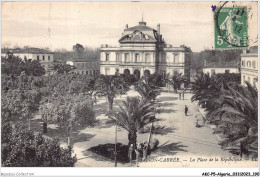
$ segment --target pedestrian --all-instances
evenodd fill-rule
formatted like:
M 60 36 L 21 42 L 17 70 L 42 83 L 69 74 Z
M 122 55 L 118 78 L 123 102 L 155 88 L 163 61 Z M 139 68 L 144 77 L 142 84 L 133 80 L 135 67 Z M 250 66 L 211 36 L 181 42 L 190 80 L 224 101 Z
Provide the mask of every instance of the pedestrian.
M 196 127 L 199 128 L 200 127 L 198 122 L 198 118 L 196 122 Z
M 183 99 L 184 101 L 184 90 L 182 94 Z
M 136 149 L 135 148 L 136 158 L 136 167 L 138 167 L 139 160 L 141 151 L 141 146 L 138 142 Z
M 95 94 L 94 96 L 94 103 L 96 106 L 97 103 L 97 99 Z
M 181 100 L 181 91 L 179 94 L 179 100 Z
M 144 141 L 143 144 L 143 149 L 142 147 L 143 153 L 143 161 L 146 161 L 147 155 L 148 144 L 147 141 Z
M 185 107 L 185 116 L 187 116 L 188 108 L 186 104 Z
M 130 163 L 132 163 L 133 151 L 134 151 L 133 144 L 130 144 L 130 146 L 128 152 L 128 157 L 130 161 Z

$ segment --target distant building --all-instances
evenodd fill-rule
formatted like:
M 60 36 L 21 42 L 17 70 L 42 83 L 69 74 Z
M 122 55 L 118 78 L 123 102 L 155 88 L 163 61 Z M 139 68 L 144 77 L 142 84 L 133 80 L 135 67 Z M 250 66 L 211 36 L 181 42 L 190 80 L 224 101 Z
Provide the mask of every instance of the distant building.
M 222 73 L 220 74 L 227 73 L 239 73 L 239 67 L 236 61 L 231 61 L 233 62 L 220 62 L 208 63 L 210 64 L 205 63 L 203 70 L 203 73 L 208 74 L 210 75 L 208 76 L 212 76 L 214 74 L 218 74 Z
M 142 21 L 136 26 L 128 28 L 127 24 L 125 28 L 119 41 L 120 45 L 119 47 L 115 47 L 105 44 L 101 46 L 100 73 L 107 75 L 113 75 L 117 72 L 122 73 L 120 74 L 127 73 L 133 74 L 139 78 L 146 72 L 152 74 L 156 72 L 161 74 L 164 76 L 167 74 L 172 75 L 176 75 L 180 73 L 187 78 L 188 82 L 190 81 L 190 69 L 191 49 L 185 46 L 175 47 L 166 44 L 160 32 L 160 24 L 157 25 L 157 30 L 146 26 L 146 22 Z
M 74 66 L 75 66 L 76 70 L 75 68 L 72 72 L 74 73 L 90 75 L 95 75 L 99 74 L 100 68 L 100 64 L 99 60 L 95 59 L 82 59 L 76 58 L 72 61 L 67 61 L 67 64 Z
M 241 84 L 246 86 L 245 81 L 247 81 L 252 85 L 258 88 L 258 55 L 257 50 L 255 51 L 248 51 L 251 53 L 247 53 L 245 50 L 243 54 L 241 54 Z
M 53 65 L 54 60 L 53 56 L 53 52 L 48 51 L 43 49 L 35 48 L 29 48 L 25 49 L 2 49 L 1 52 L 1 56 L 5 57 L 9 51 L 10 52 L 15 56 L 16 56 L 20 57 L 22 60 L 29 59 L 34 60 L 38 60 L 41 64 L 46 70 L 50 69 Z

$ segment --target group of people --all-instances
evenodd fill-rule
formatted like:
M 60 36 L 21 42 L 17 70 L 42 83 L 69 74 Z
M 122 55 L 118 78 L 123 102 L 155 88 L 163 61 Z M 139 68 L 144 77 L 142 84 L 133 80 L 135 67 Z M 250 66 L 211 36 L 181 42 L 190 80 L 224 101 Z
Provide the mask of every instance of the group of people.
M 136 166 L 138 167 L 139 160 L 142 159 L 142 161 L 146 161 L 147 156 L 147 152 L 149 148 L 148 142 L 146 141 L 142 142 L 144 143 L 138 143 L 137 142 L 136 147 L 135 149 L 134 144 L 131 144 L 129 147 L 128 153 L 128 157 L 130 161 L 131 164 L 132 162 L 134 153 L 135 153 L 136 159 Z

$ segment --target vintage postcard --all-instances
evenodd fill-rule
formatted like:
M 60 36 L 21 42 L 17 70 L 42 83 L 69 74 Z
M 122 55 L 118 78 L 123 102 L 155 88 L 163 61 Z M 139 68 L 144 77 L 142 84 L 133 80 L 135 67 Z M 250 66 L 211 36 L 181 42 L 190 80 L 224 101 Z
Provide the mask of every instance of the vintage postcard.
M 11 175 L 10 167 L 77 167 L 123 167 L 179 167 L 183 168 L 196 167 L 205 168 L 228 167 L 258 167 L 258 16 L 258 1 L 210 1 L 198 2 L 194 1 L 174 2 L 52 2 L 17 2 L 2 2 L 1 12 L 1 157 L 2 175 Z M 235 172 L 217 175 L 245 176 L 259 176 L 259 171 L 241 173 L 239 168 Z M 48 170 L 39 171 L 17 172 L 21 175 L 34 176 L 46 174 Z M 199 175 L 208 176 L 218 173 L 206 170 Z

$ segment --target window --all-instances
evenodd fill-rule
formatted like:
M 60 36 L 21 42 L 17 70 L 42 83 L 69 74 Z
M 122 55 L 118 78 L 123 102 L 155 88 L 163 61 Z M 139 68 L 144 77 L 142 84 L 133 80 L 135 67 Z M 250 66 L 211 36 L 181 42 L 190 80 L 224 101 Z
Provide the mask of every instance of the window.
M 179 63 L 179 54 L 178 53 L 174 53 L 173 56 L 173 62 L 175 63 Z
M 40 60 L 40 58 L 38 54 L 37 56 L 37 60 Z
M 227 75 L 230 71 L 231 70 L 225 70 L 225 72 Z
M 82 71 L 82 74 L 84 74 L 84 71 Z
M 86 75 L 88 75 L 88 71 L 86 71 Z
M 135 62 L 139 62 L 139 58 L 140 58 L 138 53 L 136 53 L 135 56 Z
M 256 87 L 256 78 L 254 78 L 253 81 L 253 86 Z
M 245 65 L 245 61 L 243 59 L 242 64 L 243 68 Z
M 150 54 L 146 53 L 145 56 L 145 62 L 148 62 L 146 63 L 150 62 Z
M 109 54 L 106 54 L 106 61 L 109 61 Z
M 256 62 L 254 60 L 252 63 L 252 67 L 255 68 L 256 68 Z
M 48 60 L 50 61 L 50 56 L 48 56 Z
M 27 59 L 26 55 L 25 57 L 24 55 L 24 59 Z
M 89 71 L 90 75 L 92 75 L 92 71 Z
M 43 58 L 43 62 L 45 60 L 45 56 L 43 54 L 42 60 Z
M 129 53 L 125 53 L 125 62 L 130 62 L 130 58 Z
M 251 62 L 249 60 L 247 63 L 247 67 L 251 67 Z
M 116 55 L 116 62 L 120 62 L 120 54 L 118 52 Z
M 242 84 L 246 81 L 245 76 L 244 74 Z

